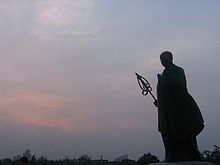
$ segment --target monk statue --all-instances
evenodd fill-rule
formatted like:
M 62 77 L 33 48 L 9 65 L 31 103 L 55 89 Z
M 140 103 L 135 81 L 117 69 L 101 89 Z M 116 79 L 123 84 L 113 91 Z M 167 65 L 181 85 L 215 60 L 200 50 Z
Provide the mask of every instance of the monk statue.
M 158 129 L 161 134 L 165 149 L 165 162 L 190 161 L 202 161 L 202 156 L 198 149 L 196 137 L 204 128 L 204 122 L 199 108 L 192 96 L 188 93 L 186 79 L 184 71 L 181 67 L 177 66 L 173 63 L 173 56 L 171 52 L 165 50 L 160 56 L 161 63 L 165 68 L 162 74 L 157 75 L 158 79 L 157 90 L 157 99 L 154 103 L 158 108 Z

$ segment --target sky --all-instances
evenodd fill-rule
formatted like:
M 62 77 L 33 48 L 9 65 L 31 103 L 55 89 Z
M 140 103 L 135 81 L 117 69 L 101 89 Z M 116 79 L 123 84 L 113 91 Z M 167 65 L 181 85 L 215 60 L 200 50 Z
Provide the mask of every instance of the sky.
M 169 49 L 174 55 L 174 62 L 184 68 L 188 82 L 188 90 L 198 103 L 205 121 L 205 130 L 198 136 L 199 150 L 212 150 L 214 145 L 219 145 L 220 105 L 220 71 L 220 24 L 219 20 L 220 12 L 220 0 L 187 0 L 183 1 L 167 0 L 81 0 L 1 0 L 0 5 L 0 120 L 0 158 L 12 157 L 22 153 L 28 148 L 38 157 L 45 156 L 49 159 L 57 159 L 67 157 L 76 158 L 86 153 L 94 159 L 99 159 L 101 155 L 106 159 L 112 160 L 120 155 L 127 154 L 129 158 L 136 160 L 144 154 L 151 152 L 162 160 L 164 156 L 163 144 L 157 128 L 157 111 L 150 96 L 142 96 L 134 73 L 137 72 L 147 78 L 153 89 L 154 95 L 157 81 L 156 75 L 163 71 L 159 58 L 160 53 Z

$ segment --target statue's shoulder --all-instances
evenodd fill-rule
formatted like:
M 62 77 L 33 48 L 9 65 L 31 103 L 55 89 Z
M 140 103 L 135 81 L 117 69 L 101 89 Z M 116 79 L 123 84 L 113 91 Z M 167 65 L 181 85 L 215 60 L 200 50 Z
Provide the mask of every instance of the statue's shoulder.
M 178 66 L 174 64 L 173 63 L 173 68 L 175 71 L 184 72 L 184 69 L 179 66 Z

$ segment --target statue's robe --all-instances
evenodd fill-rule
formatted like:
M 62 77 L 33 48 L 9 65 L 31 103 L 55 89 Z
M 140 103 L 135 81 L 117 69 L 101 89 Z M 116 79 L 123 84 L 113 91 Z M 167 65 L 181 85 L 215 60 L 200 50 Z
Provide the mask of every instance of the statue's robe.
M 157 91 L 158 103 L 158 128 L 162 135 L 166 153 L 166 158 L 169 161 L 181 161 L 200 160 L 199 153 L 196 141 L 196 136 L 203 130 L 204 126 L 204 122 L 200 111 L 198 106 L 192 96 L 188 93 L 187 89 L 186 78 L 183 69 L 173 64 L 173 65 L 168 68 L 165 68 L 160 79 L 158 79 Z M 186 155 L 188 151 L 190 155 Z

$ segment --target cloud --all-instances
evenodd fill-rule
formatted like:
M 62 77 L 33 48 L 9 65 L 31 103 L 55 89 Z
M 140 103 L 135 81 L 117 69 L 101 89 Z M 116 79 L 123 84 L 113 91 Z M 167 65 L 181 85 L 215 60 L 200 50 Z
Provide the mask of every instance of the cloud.
M 69 0 L 43 0 L 35 2 L 36 11 L 36 15 L 35 20 L 36 25 L 32 32 L 35 36 L 46 39 L 53 39 L 64 35 L 67 36 L 79 35 L 80 34 L 88 35 L 97 33 L 102 27 L 94 17 L 95 12 L 94 8 L 95 0 L 73 0 L 75 1 Z
M 95 114 L 95 112 L 90 112 L 82 107 L 80 104 L 80 100 L 76 97 L 75 98 L 71 97 L 57 96 L 49 94 L 43 93 L 36 93 L 38 92 L 33 93 L 29 92 L 29 93 L 22 91 L 9 92 L 7 97 L 5 96 L 0 98 L 1 110 L 2 108 L 1 115 L 1 124 L 5 123 L 9 125 L 27 125 L 27 128 L 32 128 L 29 126 L 37 127 L 52 128 L 56 127 L 67 131 L 74 132 L 81 132 L 86 131 L 85 125 L 80 124 L 84 122 L 87 123 L 86 120 L 92 115 L 91 113 Z

